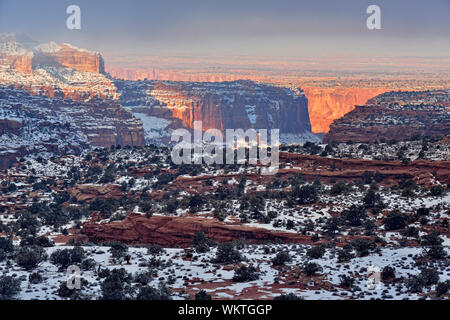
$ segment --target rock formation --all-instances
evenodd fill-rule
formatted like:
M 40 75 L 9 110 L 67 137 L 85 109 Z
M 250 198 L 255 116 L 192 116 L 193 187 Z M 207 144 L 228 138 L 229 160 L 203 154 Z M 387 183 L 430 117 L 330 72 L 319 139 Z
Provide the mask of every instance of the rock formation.
M 318 141 L 318 138 L 311 133 L 307 99 L 299 88 L 289 88 L 256 83 L 251 81 L 241 81 L 214 83 L 200 83 L 157 81 L 130 81 L 116 80 L 115 83 L 121 96 L 120 100 L 123 105 L 129 107 L 134 114 L 143 115 L 144 127 L 146 118 L 156 121 L 169 121 L 166 126 L 172 129 L 181 127 L 193 129 L 195 121 L 202 121 L 203 130 L 216 128 L 224 132 L 227 129 L 280 129 L 280 140 L 285 143 L 311 141 Z
M 329 131 L 330 125 L 333 121 L 340 118 L 354 109 L 356 105 L 364 104 L 370 99 L 378 95 L 387 91 L 387 89 L 381 88 L 334 87 L 329 88 L 325 87 L 304 87 L 304 92 L 308 99 L 308 103 L 311 122 L 313 132 L 320 133 L 325 133 Z
M 88 222 L 83 225 L 83 233 L 92 239 L 96 239 L 102 241 L 119 241 L 131 244 L 158 244 L 167 247 L 188 247 L 194 237 L 195 233 L 199 231 L 204 232 L 207 237 L 218 242 L 228 242 L 240 239 L 245 239 L 249 243 L 260 243 L 264 241 L 277 241 L 303 243 L 310 243 L 310 237 L 293 233 L 274 231 L 242 225 L 234 225 L 222 223 L 214 219 L 209 219 L 198 217 L 186 217 L 154 216 L 147 218 L 139 214 L 130 214 L 125 220 L 108 223 L 102 223 Z
M 0 153 L 3 159 L 0 165 L 0 170 L 10 166 L 16 159 L 31 153 L 50 152 L 57 154 L 78 153 L 91 146 L 102 147 L 109 147 L 113 145 L 132 146 L 143 146 L 145 142 L 142 123 L 135 118 L 116 101 L 96 98 L 81 102 L 54 96 L 51 100 L 45 96 L 32 96 L 26 91 L 14 89 L 0 88 Z
M 93 52 L 75 47 L 69 44 L 64 43 L 59 45 L 52 42 L 50 43 L 41 45 L 36 47 L 33 61 L 33 65 L 37 66 L 40 65 L 51 65 L 62 66 L 74 69 L 81 72 L 101 73 L 105 73 L 104 65 L 104 61 L 101 55 L 97 52 Z
M 450 134 L 450 116 L 449 109 L 447 105 L 450 98 L 450 91 L 439 91 L 418 92 L 394 92 L 381 95 L 374 99 L 370 100 L 368 105 L 364 106 L 357 106 L 356 109 L 350 112 L 343 117 L 333 122 L 329 131 L 324 138 L 324 142 L 328 143 L 332 141 L 341 142 L 351 141 L 360 142 L 373 142 L 381 139 L 390 140 L 403 140 L 412 138 L 417 136 L 421 137 L 426 136 L 441 136 Z

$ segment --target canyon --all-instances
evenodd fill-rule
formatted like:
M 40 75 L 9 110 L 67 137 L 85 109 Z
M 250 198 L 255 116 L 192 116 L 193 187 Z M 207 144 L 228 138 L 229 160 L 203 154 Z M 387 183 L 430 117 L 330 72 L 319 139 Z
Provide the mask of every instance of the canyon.
M 217 129 L 223 132 L 227 129 L 280 129 L 280 142 L 287 143 L 312 141 L 319 142 L 318 138 L 311 133 L 307 100 L 301 89 L 294 87 L 287 88 L 279 86 L 262 84 L 251 81 L 241 81 L 206 83 L 200 82 L 143 81 L 133 81 L 115 80 L 120 96 L 120 103 L 141 118 L 148 133 L 149 143 L 153 143 L 156 137 L 157 141 L 162 136 L 168 138 L 170 131 L 165 129 L 173 129 L 181 127 L 194 129 L 194 121 L 202 121 L 203 130 Z
M 340 118 L 354 109 L 356 105 L 364 104 L 369 100 L 380 94 L 387 92 L 388 88 L 369 88 L 347 87 L 334 87 L 330 88 L 324 87 L 302 87 L 306 96 L 308 99 L 308 103 L 311 123 L 313 132 L 321 133 L 325 133 L 329 131 L 331 123 L 335 120 Z
M 362 106 L 358 106 L 352 111 L 332 123 L 330 131 L 324 136 L 324 142 L 329 143 L 333 141 L 340 142 L 352 141 L 357 142 L 376 142 L 382 140 L 407 140 L 416 137 L 423 137 L 444 136 L 450 134 L 450 90 L 434 90 L 436 91 L 402 92 L 391 92 L 383 94 L 369 100 L 367 105 Z

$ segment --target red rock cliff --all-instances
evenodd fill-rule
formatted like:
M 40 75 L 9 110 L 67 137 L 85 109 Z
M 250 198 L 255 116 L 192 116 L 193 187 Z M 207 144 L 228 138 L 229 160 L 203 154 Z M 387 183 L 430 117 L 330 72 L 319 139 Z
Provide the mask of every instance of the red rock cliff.
M 364 104 L 370 99 L 378 95 L 387 91 L 385 88 L 355 88 L 334 87 L 330 88 L 312 87 L 307 87 L 303 90 L 308 99 L 308 104 L 312 129 L 313 132 L 320 133 L 328 132 L 330 128 L 330 124 L 335 120 L 340 118 L 354 109 L 356 105 Z
M 35 65 L 40 64 L 56 64 L 83 72 L 100 73 L 105 73 L 104 62 L 101 54 L 74 47 L 68 44 L 63 44 L 57 45 L 53 44 L 53 50 L 38 50 L 33 62 Z

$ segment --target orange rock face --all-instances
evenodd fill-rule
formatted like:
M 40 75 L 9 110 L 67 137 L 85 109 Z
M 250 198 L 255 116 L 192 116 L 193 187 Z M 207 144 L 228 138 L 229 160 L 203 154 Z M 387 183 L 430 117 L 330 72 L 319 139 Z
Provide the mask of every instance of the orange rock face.
M 33 72 L 32 63 L 33 55 L 31 51 L 29 51 L 22 55 L 10 55 L 2 53 L 0 53 L 0 65 L 9 66 L 10 68 L 18 71 L 25 74 L 30 74 Z
M 44 52 L 39 52 L 33 60 L 33 65 L 40 64 L 50 65 L 55 64 L 74 69 L 82 72 L 101 73 L 105 73 L 104 62 L 102 57 L 99 53 L 75 48 L 67 44 L 62 44 L 58 46 L 59 50 Z
M 248 243 L 257 243 L 266 240 L 301 243 L 310 243 L 310 236 L 305 236 L 294 233 L 280 232 L 240 225 L 233 225 L 222 223 L 215 219 L 210 219 L 195 217 L 152 216 L 151 218 L 147 218 L 138 214 L 130 214 L 125 220 L 108 223 L 99 224 L 90 222 L 83 225 L 83 231 L 88 237 L 97 239 L 103 241 L 115 240 L 132 244 L 157 244 L 170 247 L 188 247 L 197 231 L 204 232 L 206 236 L 215 241 L 220 242 L 228 242 L 239 239 L 246 239 Z
M 312 132 L 319 133 L 324 133 L 329 131 L 331 123 L 335 120 L 340 118 L 354 109 L 356 105 L 364 104 L 370 99 L 389 90 L 382 88 L 348 88 L 334 87 L 330 88 L 312 87 L 307 87 L 303 89 L 308 99 L 308 105 L 312 130 Z
M 78 185 L 74 187 L 69 189 L 69 194 L 70 192 L 71 197 L 75 197 L 79 201 L 87 201 L 94 200 L 98 198 L 119 198 L 123 195 L 118 185 L 110 185 L 100 186 L 92 185 L 86 184 L 88 185 Z
M 32 65 L 32 61 L 33 55 L 29 54 L 24 55 L 16 57 L 12 63 L 12 67 L 16 70 L 23 73 L 29 74 L 33 72 Z

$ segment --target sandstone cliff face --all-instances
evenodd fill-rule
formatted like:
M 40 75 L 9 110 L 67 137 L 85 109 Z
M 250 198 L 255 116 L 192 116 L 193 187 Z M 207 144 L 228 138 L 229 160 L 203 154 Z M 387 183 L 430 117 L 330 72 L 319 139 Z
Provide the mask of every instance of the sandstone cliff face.
M 14 34 L 0 34 L 0 66 L 4 66 L 9 67 L 22 73 L 29 74 L 40 65 L 59 67 L 67 67 L 82 72 L 99 73 L 103 74 L 105 70 L 103 58 L 98 52 L 93 52 L 75 47 L 69 44 L 57 44 L 53 42 L 42 44 L 38 44 L 34 41 L 30 39 L 23 39 L 24 37 L 18 37 Z
M 335 87 L 331 88 L 309 87 L 304 87 L 304 91 L 309 103 L 309 110 L 311 121 L 312 131 L 318 133 L 325 133 L 329 131 L 330 125 L 333 121 L 340 118 L 354 109 L 356 105 L 360 105 L 364 104 L 370 99 L 378 95 L 387 91 L 387 89 L 381 88 L 357 88 Z
M 372 104 L 365 106 L 357 106 L 356 109 L 350 112 L 340 119 L 334 121 L 329 132 L 324 136 L 324 142 L 328 143 L 332 141 L 341 142 L 351 141 L 362 142 L 369 142 L 380 141 L 380 139 L 391 140 L 402 140 L 409 139 L 416 136 L 422 137 L 427 136 L 441 136 L 450 134 L 450 114 L 446 105 L 450 99 L 450 92 L 446 91 L 428 91 L 423 93 L 409 92 L 394 92 L 381 95 L 369 101 Z
M 0 163 L 1 170 L 9 166 L 19 157 L 38 152 L 51 152 L 56 154 L 77 153 L 91 146 L 108 148 L 113 145 L 132 146 L 143 146 L 145 142 L 144 133 L 141 122 L 135 118 L 116 101 L 97 98 L 81 102 L 65 98 L 56 94 L 51 100 L 45 96 L 32 96 L 26 91 L 2 88 L 0 86 L 0 112 L 5 118 L 0 121 L 0 153 L 5 160 Z
M 240 239 L 244 239 L 249 243 L 260 243 L 264 241 L 276 241 L 302 243 L 310 243 L 310 236 L 305 236 L 294 233 L 281 232 L 273 231 L 240 225 L 233 225 L 222 223 L 214 219 L 210 219 L 195 217 L 184 217 L 154 216 L 147 218 L 138 214 L 130 214 L 125 220 L 116 222 L 99 224 L 92 222 L 85 223 L 82 230 L 88 237 L 102 241 L 109 241 L 113 240 L 133 244 L 156 244 L 168 247 L 188 247 L 197 231 L 203 232 L 211 239 L 218 242 L 229 242 Z
M 33 54 L 29 53 L 26 54 L 21 56 L 14 57 L 9 63 L 13 69 L 14 69 L 20 72 L 29 74 L 33 72 L 32 65 Z
M 52 65 L 68 67 L 82 72 L 101 73 L 105 72 L 103 57 L 98 53 L 77 48 L 68 44 L 62 44 L 58 45 L 54 43 L 50 43 L 36 47 L 35 52 L 35 56 L 33 60 L 33 65 Z
M 67 44 L 60 45 L 53 43 L 38 45 L 32 41 L 20 42 L 14 34 L 0 35 L 0 118 L 0 152 L 3 160 L 0 164 L 0 168 L 8 167 L 18 158 L 31 153 L 50 152 L 57 154 L 76 153 L 91 146 L 98 147 L 109 147 L 113 145 L 132 146 L 144 146 L 145 140 L 142 123 L 119 104 L 116 88 L 111 80 L 104 74 L 104 63 L 100 54 L 77 48 Z M 16 124 L 8 119 L 18 119 Z
M 28 46 L 24 44 L 18 43 L 15 34 L 0 34 L 0 67 L 10 68 L 19 72 L 24 73 L 32 73 L 32 60 L 34 56 L 33 52 Z
M 287 88 L 255 83 L 251 81 L 240 81 L 216 83 L 200 83 L 157 81 L 141 81 L 137 82 L 116 80 L 116 85 L 121 96 L 120 100 L 123 105 L 130 107 L 133 112 L 146 114 L 150 117 L 164 119 L 171 122 L 170 128 L 184 127 L 193 130 L 195 121 L 202 121 L 203 130 L 216 128 L 224 132 L 227 129 L 279 129 L 281 140 L 285 134 L 296 135 L 304 140 L 317 139 L 311 132 L 308 109 L 308 101 L 299 88 Z

